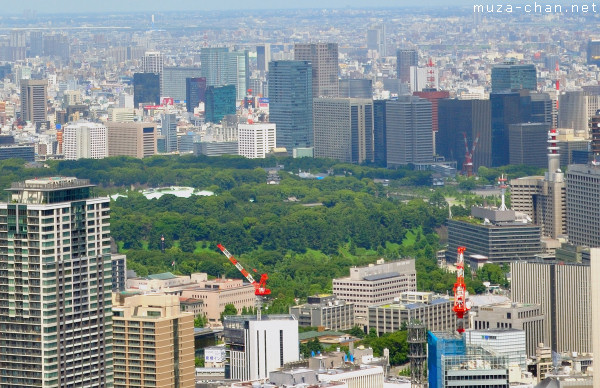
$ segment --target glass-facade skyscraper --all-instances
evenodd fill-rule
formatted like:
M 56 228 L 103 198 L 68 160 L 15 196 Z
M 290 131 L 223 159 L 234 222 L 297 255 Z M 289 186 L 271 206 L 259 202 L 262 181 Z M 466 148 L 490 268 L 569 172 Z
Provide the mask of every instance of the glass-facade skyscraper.
M 110 225 L 109 197 L 93 197 L 90 182 L 82 179 L 59 177 L 34 179 L 12 184 L 10 190 L 10 202 L 0 203 L 0 356 L 2 367 L 0 371 L 0 387 L 112 387 L 113 380 L 112 351 Z
M 220 87 L 209 86 L 206 91 L 205 116 L 205 122 L 219 123 L 225 115 L 234 114 L 236 113 L 236 89 L 234 85 L 228 85 Z
M 491 73 L 492 89 L 492 93 L 503 91 L 520 90 L 537 90 L 537 77 L 535 64 L 516 64 L 511 62 L 494 66 Z
M 311 147 L 313 143 L 313 112 L 312 69 L 311 63 L 307 61 L 271 61 L 269 65 L 269 104 L 270 122 L 277 124 L 277 147 L 285 147 L 290 154 L 295 147 Z
M 199 77 L 197 78 L 186 78 L 186 110 L 189 112 L 193 112 L 194 108 L 198 107 L 200 102 L 205 102 L 205 96 L 207 84 L 205 79 L 207 78 Z
M 133 83 L 134 89 L 134 106 L 138 107 L 140 103 L 148 103 L 156 105 L 160 104 L 160 78 L 159 74 L 153 73 L 134 73 Z

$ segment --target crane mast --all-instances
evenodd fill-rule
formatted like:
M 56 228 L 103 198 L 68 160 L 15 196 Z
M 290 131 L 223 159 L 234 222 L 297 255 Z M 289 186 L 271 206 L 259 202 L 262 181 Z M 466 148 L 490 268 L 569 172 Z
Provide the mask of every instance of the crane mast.
M 266 273 L 261 275 L 260 281 L 258 283 L 254 278 L 224 246 L 219 243 L 217 246 L 229 260 L 254 287 L 255 289 L 256 300 L 257 310 L 257 319 L 260 320 L 261 318 L 261 309 L 263 296 L 264 297 L 271 294 L 271 290 L 266 287 L 266 281 L 268 280 L 268 276 Z
M 465 315 L 470 309 L 466 301 L 466 285 L 464 279 L 464 253 L 467 247 L 459 246 L 457 250 L 457 261 L 456 265 L 457 271 L 457 279 L 453 289 L 455 297 L 453 311 L 456 313 L 458 322 L 457 332 L 461 334 L 465 332 L 465 324 L 464 319 Z

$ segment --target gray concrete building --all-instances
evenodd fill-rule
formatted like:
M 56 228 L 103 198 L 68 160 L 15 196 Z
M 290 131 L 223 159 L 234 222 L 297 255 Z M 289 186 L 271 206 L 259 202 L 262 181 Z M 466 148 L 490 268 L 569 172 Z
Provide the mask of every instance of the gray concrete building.
M 368 308 L 369 319 L 368 324 L 368 331 L 374 328 L 379 335 L 390 333 L 400 330 L 414 319 L 425 325 L 427 330 L 442 331 L 452 331 L 456 330 L 457 321 L 455 313 L 453 311 L 453 301 L 431 292 L 403 292 L 393 302 L 374 305 Z
M 568 264 L 556 262 L 525 262 L 521 261 L 511 263 L 511 297 L 514 303 L 535 304 L 541 305 L 541 312 L 545 317 L 543 326 L 545 342 L 556 352 L 574 352 L 585 353 L 592 352 L 592 342 L 590 266 L 578 264 Z
M 600 196 L 600 166 L 591 164 L 585 165 L 577 165 L 570 165 L 566 175 L 566 180 L 567 232 L 569 236 L 569 242 L 576 245 L 583 245 L 591 247 L 600 247 L 600 233 L 598 233 L 600 226 L 600 208 L 598 204 Z
M 338 298 L 334 295 L 316 295 L 307 297 L 307 303 L 300 305 L 290 307 L 290 314 L 294 316 L 298 321 L 299 326 L 304 327 L 322 327 L 329 330 L 348 330 L 354 327 L 354 304 Z
M 215 156 L 226 155 L 238 155 L 238 141 L 220 141 L 218 142 L 200 142 L 194 143 L 194 154 L 197 155 Z
M 339 82 L 339 96 L 343 98 L 356 98 L 373 99 L 373 93 L 372 80 L 368 79 L 340 79 Z
M 547 165 L 546 151 L 547 143 L 547 135 L 550 128 L 550 124 L 542 123 L 519 123 L 509 125 L 509 158 L 510 164 L 517 165 L 521 164 L 543 168 Z
M 446 252 L 446 261 L 451 262 L 456 262 L 456 254 L 458 246 L 465 246 L 467 255 L 479 254 L 488 257 L 489 261 L 496 263 L 501 262 L 508 262 L 516 260 L 533 260 L 537 254 L 541 253 L 541 227 L 516 214 L 514 210 L 499 210 L 494 208 L 472 207 L 471 217 L 455 217 L 447 221 L 448 231 L 448 248 Z
M 312 65 L 312 87 L 313 97 L 338 97 L 339 93 L 338 72 L 339 74 L 338 53 L 338 43 L 313 43 L 301 44 L 299 43 L 294 45 L 294 60 L 299 61 L 309 61 Z
M 372 162 L 374 158 L 374 136 L 373 101 L 365 99 L 339 98 L 314 98 L 313 104 L 314 156 L 334 159 L 349 163 L 361 163 L 367 161 Z
M 472 310 L 471 314 L 472 324 L 472 328 L 476 330 L 497 329 L 519 329 L 525 331 L 525 348 L 528 357 L 535 357 L 536 347 L 539 343 L 548 343 L 549 341 L 544 335 L 544 323 L 545 317 L 539 304 L 513 303 L 499 303 L 491 305 L 481 306 Z
M 355 323 L 361 325 L 368 326 L 368 307 L 372 305 L 391 302 L 403 292 L 416 291 L 416 272 L 414 259 L 399 260 L 386 263 L 381 258 L 376 264 L 365 267 L 356 267 L 350 268 L 350 277 L 333 279 L 333 292 L 338 298 L 354 304 L 355 312 Z
M 161 97 L 169 97 L 175 100 L 182 101 L 186 100 L 186 78 L 197 78 L 201 76 L 201 71 L 199 67 L 164 67 L 160 75 L 160 89 Z

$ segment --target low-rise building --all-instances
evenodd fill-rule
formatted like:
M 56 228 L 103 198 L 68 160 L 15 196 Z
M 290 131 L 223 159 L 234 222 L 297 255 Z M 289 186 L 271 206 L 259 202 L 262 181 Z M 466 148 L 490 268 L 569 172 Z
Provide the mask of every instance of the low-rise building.
M 337 298 L 335 295 L 316 295 L 314 296 L 309 296 L 306 304 L 290 307 L 290 314 L 294 315 L 298 321 L 300 327 L 321 327 L 332 330 L 350 330 L 354 325 L 354 304 Z
M 518 364 L 522 371 L 526 371 L 527 366 L 526 339 L 526 333 L 522 330 L 506 328 L 506 329 L 467 330 L 465 333 L 466 344 L 482 346 L 493 351 L 499 355 L 505 356 L 509 365 Z
M 426 326 L 428 330 L 441 331 L 452 331 L 456 330 L 456 316 L 452 309 L 453 307 L 453 301 L 430 292 L 406 292 L 401 294 L 393 303 L 386 303 L 369 307 L 369 332 L 373 327 L 379 335 L 390 333 L 400 330 L 407 324 L 413 320 L 417 320 Z

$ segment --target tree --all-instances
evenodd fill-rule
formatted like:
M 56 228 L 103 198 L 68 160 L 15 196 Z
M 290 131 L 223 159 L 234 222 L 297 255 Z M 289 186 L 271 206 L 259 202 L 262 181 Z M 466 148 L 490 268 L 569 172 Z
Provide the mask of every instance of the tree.
M 300 350 L 301 354 L 305 357 L 307 357 L 311 356 L 313 352 L 317 354 L 324 351 L 324 348 L 317 337 L 316 337 L 304 344 L 300 344 Z
M 204 367 L 205 363 L 204 365 L 204 359 L 197 357 L 195 357 L 195 367 Z
M 208 322 L 208 321 L 205 315 L 201 314 L 199 314 L 194 320 L 194 327 L 197 328 L 201 328 L 205 327 Z
M 196 241 L 190 232 L 185 232 L 179 240 L 179 245 L 180 249 L 184 252 L 193 252 L 196 248 Z
M 352 329 L 345 331 L 349 334 L 355 337 L 360 338 L 364 338 L 366 334 L 365 333 L 363 329 L 359 326 L 354 326 Z
M 239 314 L 236 308 L 233 304 L 226 304 L 223 311 L 220 315 L 220 319 L 223 323 L 225 315 L 226 316 L 231 316 Z

